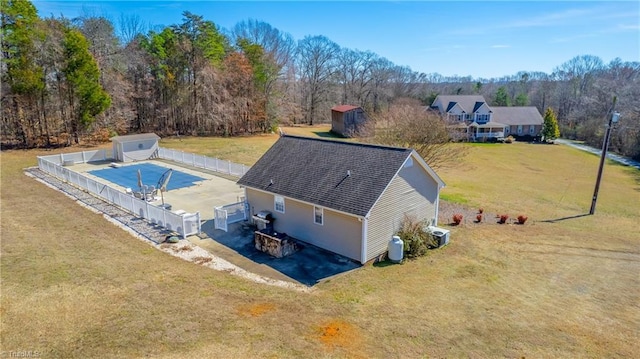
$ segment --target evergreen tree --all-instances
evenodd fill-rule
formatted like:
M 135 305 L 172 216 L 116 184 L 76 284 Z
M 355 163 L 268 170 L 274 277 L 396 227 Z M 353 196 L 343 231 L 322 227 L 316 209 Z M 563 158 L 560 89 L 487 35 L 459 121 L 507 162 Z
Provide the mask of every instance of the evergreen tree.
M 42 69 L 36 62 L 37 55 L 36 42 L 44 36 L 38 26 L 39 20 L 35 6 L 31 2 L 24 0 L 2 0 L 0 4 L 2 24 L 2 59 L 4 63 L 2 75 L 2 83 L 8 85 L 11 94 L 10 99 L 13 110 L 13 124 L 9 130 L 15 133 L 22 141 L 23 145 L 28 146 L 30 141 L 35 135 L 36 124 L 34 120 L 38 118 L 37 99 L 45 87 Z
M 494 102 L 493 106 L 510 106 L 509 100 L 509 96 L 505 87 L 501 86 L 502 87 L 499 87 L 495 95 Z
M 560 133 L 556 116 L 553 110 L 549 107 L 545 112 L 543 127 L 542 133 L 544 140 L 548 141 L 553 140 L 559 137 Z
M 517 106 L 527 106 L 528 104 L 528 98 L 526 94 L 524 93 L 520 93 L 516 96 L 514 105 Z
M 63 43 L 64 51 L 66 61 L 63 71 L 70 88 L 69 93 L 69 101 L 75 115 L 71 120 L 71 127 L 75 142 L 79 144 L 79 131 L 87 128 L 93 123 L 95 116 L 103 112 L 110 106 L 111 102 L 110 96 L 105 91 L 100 84 L 100 72 L 96 62 L 89 51 L 89 46 L 87 41 L 80 31 L 73 29 L 67 29 Z

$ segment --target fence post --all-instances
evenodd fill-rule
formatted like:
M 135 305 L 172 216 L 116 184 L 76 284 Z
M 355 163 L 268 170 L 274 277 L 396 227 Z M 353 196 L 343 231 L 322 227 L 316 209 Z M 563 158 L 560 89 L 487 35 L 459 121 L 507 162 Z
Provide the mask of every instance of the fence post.
M 199 211 L 195 213 L 197 214 L 196 220 L 197 218 L 198 230 L 198 234 L 202 233 L 201 232 L 201 224 L 200 215 Z
M 163 209 L 163 225 L 161 225 L 165 228 L 167 228 L 166 218 L 166 214 L 167 210 L 164 206 Z
M 145 204 L 146 210 L 143 218 L 146 219 L 148 219 L 149 215 L 149 205 L 146 199 L 146 194 L 147 193 L 143 194 L 143 200 Z
M 86 163 L 87 162 L 86 158 L 86 154 L 85 152 L 87 151 L 82 151 L 82 159 L 83 163 Z
M 228 173 L 230 176 L 231 172 L 231 161 L 227 161 L 228 165 Z

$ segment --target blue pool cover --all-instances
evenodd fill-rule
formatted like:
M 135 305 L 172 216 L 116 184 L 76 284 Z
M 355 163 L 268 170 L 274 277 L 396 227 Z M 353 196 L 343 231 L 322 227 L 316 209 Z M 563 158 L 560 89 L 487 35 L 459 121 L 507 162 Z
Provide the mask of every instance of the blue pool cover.
M 143 184 L 156 186 L 161 177 L 168 169 L 168 168 L 149 163 L 136 164 L 90 171 L 88 173 L 106 180 L 126 188 L 130 188 L 134 190 L 138 190 L 138 180 L 137 173 L 140 169 Z M 167 186 L 167 190 L 172 190 L 186 187 L 193 186 L 195 182 L 205 180 L 203 178 L 178 171 L 174 169 L 171 177 Z

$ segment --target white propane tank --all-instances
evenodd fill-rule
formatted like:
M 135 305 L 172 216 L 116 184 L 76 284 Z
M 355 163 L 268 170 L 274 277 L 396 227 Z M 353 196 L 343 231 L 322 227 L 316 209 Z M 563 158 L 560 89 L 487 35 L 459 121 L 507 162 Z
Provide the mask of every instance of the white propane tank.
M 399 263 L 403 260 L 404 248 L 404 244 L 402 240 L 399 236 L 393 236 L 391 241 L 389 243 L 388 254 L 389 260 L 395 263 Z

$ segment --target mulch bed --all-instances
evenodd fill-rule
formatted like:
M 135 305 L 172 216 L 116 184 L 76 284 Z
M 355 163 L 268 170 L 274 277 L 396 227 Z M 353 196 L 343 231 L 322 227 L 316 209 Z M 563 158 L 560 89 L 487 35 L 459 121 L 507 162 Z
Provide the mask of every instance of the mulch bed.
M 473 208 L 466 206 L 441 200 L 439 204 L 438 217 L 438 225 L 454 225 L 453 218 L 454 214 L 462 214 L 463 218 L 461 224 L 477 224 L 476 216 L 479 214 L 479 208 Z M 489 213 L 485 210 L 483 213 L 482 224 L 498 224 L 499 216 L 495 213 Z M 507 223 L 515 223 L 516 219 L 511 217 L 507 221 Z

